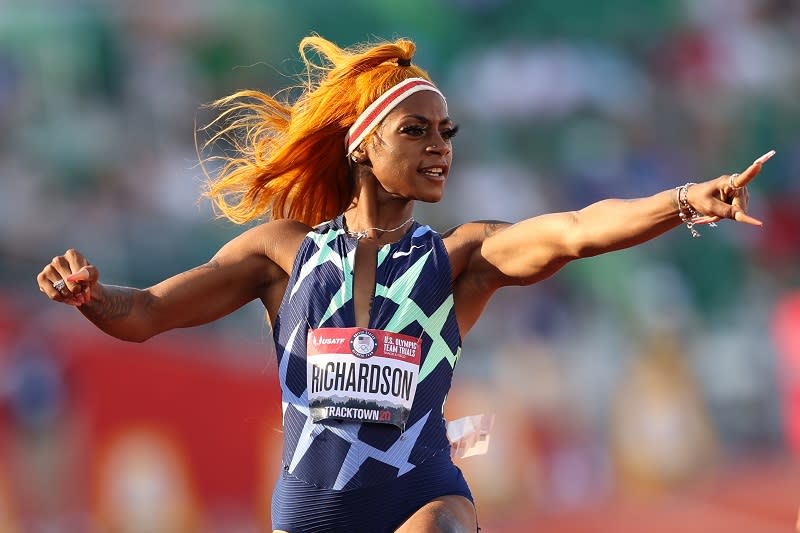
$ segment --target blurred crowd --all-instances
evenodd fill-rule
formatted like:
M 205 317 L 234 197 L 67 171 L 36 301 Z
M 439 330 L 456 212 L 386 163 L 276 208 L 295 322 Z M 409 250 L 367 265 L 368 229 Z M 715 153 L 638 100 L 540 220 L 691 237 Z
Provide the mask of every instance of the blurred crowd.
M 751 213 L 765 222 L 763 230 L 724 222 L 693 240 L 684 227 L 637 248 L 572 264 L 538 286 L 501 290 L 467 341 L 447 410 L 452 418 L 481 411 L 497 413 L 489 456 L 469 459 L 464 466 L 489 524 L 531 501 L 525 512 L 575 506 L 614 494 L 647 495 L 681 487 L 731 462 L 790 452 L 784 430 L 791 412 L 781 392 L 791 385 L 782 373 L 784 354 L 772 335 L 775 310 L 800 287 L 800 127 L 800 5 L 794 0 L 609 0 L 605 2 L 496 0 L 407 0 L 402 2 L 218 1 L 5 0 L 0 5 L 0 336 L 0 404 L 11 415 L 0 417 L 0 436 L 14 432 L 26 375 L 52 405 L 62 396 L 55 359 L 29 342 L 61 318 L 36 291 L 34 277 L 48 260 L 70 246 L 81 250 L 97 264 L 104 281 L 141 287 L 203 262 L 242 228 L 218 219 L 200 195 L 204 178 L 199 128 L 214 118 L 205 104 L 244 87 L 274 93 L 296 83 L 300 67 L 295 44 L 312 31 L 343 45 L 405 35 L 418 43 L 417 63 L 426 68 L 447 96 L 451 115 L 461 126 L 445 200 L 440 205 L 418 205 L 417 218 L 441 231 L 474 218 L 514 220 L 556 210 L 572 210 L 606 197 L 630 198 L 740 170 L 771 148 L 778 152 L 751 187 Z M 264 338 L 263 310 L 251 306 L 197 334 L 221 339 Z M 266 346 L 252 367 L 269 366 Z M 240 357 L 220 356 L 219 364 L 241 364 Z M 0 467 L 0 526 L 4 487 Z

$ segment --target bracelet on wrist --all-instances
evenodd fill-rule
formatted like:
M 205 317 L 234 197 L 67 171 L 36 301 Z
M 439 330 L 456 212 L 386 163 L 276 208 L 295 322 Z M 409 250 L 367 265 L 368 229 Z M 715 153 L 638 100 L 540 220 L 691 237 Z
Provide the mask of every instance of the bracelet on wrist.
M 701 235 L 694 226 L 695 226 L 694 220 L 700 216 L 698 212 L 694 209 L 688 201 L 688 188 L 696 183 L 692 182 L 688 182 L 685 184 L 675 188 L 676 194 L 676 201 L 678 209 L 678 214 L 681 220 L 686 226 L 693 238 L 701 237 Z

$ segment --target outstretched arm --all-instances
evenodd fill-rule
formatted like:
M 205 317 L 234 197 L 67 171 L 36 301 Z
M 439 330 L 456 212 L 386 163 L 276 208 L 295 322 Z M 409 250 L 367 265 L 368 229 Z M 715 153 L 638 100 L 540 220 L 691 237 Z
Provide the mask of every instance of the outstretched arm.
M 578 211 L 539 216 L 508 227 L 483 241 L 478 259 L 497 271 L 499 284 L 529 284 L 549 276 L 570 261 L 629 247 L 648 241 L 689 220 L 699 223 L 730 219 L 754 225 L 762 223 L 747 214 L 747 193 L 745 187 L 759 172 L 762 166 L 775 152 L 768 152 L 740 174 L 723 176 L 704 182 L 662 192 L 649 197 L 632 200 L 603 200 Z
M 687 222 L 701 224 L 726 219 L 756 225 L 762 223 L 747 214 L 747 185 L 759 172 L 762 166 L 775 152 L 768 152 L 740 174 L 726 175 L 707 181 L 661 192 L 649 197 L 630 200 L 611 199 L 598 202 L 577 211 L 542 215 L 513 224 L 498 222 L 472 222 L 459 227 L 444 236 L 453 269 L 455 306 L 462 334 L 466 333 L 477 320 L 483 308 L 496 289 L 509 285 L 528 285 L 549 277 L 571 261 L 633 246 L 652 239 L 677 226 Z
M 171 277 L 147 289 L 140 289 L 100 284 L 98 269 L 75 249 L 55 258 L 37 277 L 40 289 L 53 300 L 76 306 L 86 317 L 106 333 L 123 340 L 141 341 L 167 330 L 204 324 L 228 314 L 256 298 L 267 299 L 273 287 L 283 281 L 304 232 L 303 228 L 295 227 L 288 220 L 266 224 L 249 230 L 226 244 L 208 263 Z M 64 279 L 66 286 L 59 292 L 58 281 Z

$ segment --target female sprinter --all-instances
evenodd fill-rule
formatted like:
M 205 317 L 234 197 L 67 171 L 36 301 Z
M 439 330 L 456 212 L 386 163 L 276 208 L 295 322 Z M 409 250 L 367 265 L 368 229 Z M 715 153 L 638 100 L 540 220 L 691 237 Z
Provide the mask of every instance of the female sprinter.
M 476 532 L 478 525 L 469 485 L 451 459 L 442 410 L 463 340 L 498 287 L 532 284 L 551 275 L 568 262 L 644 243 L 679 225 L 730 219 L 759 226 L 760 222 L 746 214 L 748 185 L 772 153 L 765 155 L 742 172 L 632 200 L 605 200 L 576 211 L 538 216 L 516 223 L 468 222 L 442 235 L 413 218 L 415 201 L 437 202 L 442 198 L 453 160 L 453 138 L 457 130 L 444 98 L 425 72 L 411 63 L 415 45 L 407 39 L 344 50 L 316 35 L 301 41 L 299 50 L 308 70 L 308 82 L 299 98 L 285 104 L 257 91 L 242 91 L 220 101 L 220 127 L 215 137 L 235 141 L 238 154 L 225 160 L 218 175 L 210 180 L 207 194 L 224 215 L 238 223 L 269 219 L 226 243 L 208 263 L 141 290 L 100 283 L 99 269 L 75 249 L 56 257 L 38 275 L 38 286 L 51 300 L 72 305 L 103 331 L 122 340 L 140 342 L 166 330 L 204 324 L 228 314 L 255 299 L 263 301 L 273 330 L 282 392 L 284 439 L 282 470 L 272 497 L 273 529 L 290 532 Z M 324 64 L 312 63 L 305 52 L 314 51 Z

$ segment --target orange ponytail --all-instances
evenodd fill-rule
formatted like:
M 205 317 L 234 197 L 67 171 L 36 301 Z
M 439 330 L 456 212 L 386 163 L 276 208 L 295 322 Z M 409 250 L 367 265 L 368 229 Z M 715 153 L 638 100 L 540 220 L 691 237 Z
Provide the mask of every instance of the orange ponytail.
M 280 103 L 274 98 L 256 90 L 243 90 L 211 104 L 224 110 L 206 128 L 225 123 L 206 143 L 205 147 L 222 140 L 229 142 L 235 154 L 211 157 L 206 160 L 221 162 L 219 174 L 209 180 L 204 194 L 224 216 L 236 223 L 245 223 L 267 216 L 273 219 L 292 218 L 312 226 L 343 213 L 353 197 L 353 184 L 345 152 L 345 135 L 359 114 L 384 92 L 404 79 L 414 77 L 429 79 L 427 73 L 415 66 L 397 66 L 409 62 L 415 50 L 414 43 L 406 39 L 343 49 L 315 34 L 300 41 L 299 52 L 307 70 L 302 92 L 294 103 Z M 316 65 L 306 54 L 312 50 L 323 62 Z

